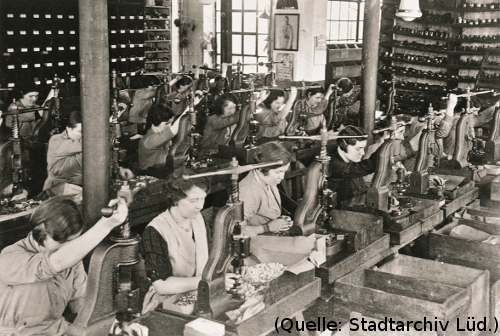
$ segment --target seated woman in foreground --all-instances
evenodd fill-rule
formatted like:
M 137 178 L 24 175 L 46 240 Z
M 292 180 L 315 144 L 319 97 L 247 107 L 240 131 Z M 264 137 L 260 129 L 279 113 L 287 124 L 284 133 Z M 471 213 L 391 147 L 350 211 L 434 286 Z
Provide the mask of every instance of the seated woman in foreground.
M 201 178 L 184 180 L 181 175 L 190 173 L 180 169 L 174 172 L 167 180 L 165 186 L 165 195 L 168 206 L 167 210 L 154 218 L 144 231 L 140 245 L 141 254 L 145 260 L 146 273 L 152 284 L 144 299 L 142 314 L 156 308 L 165 299 L 174 294 L 183 293 L 197 290 L 202 273 L 209 256 L 209 250 L 207 238 L 207 232 L 204 220 L 201 214 L 206 196 L 210 189 L 209 182 L 207 178 Z M 227 273 L 225 285 L 228 291 L 234 284 L 234 274 Z

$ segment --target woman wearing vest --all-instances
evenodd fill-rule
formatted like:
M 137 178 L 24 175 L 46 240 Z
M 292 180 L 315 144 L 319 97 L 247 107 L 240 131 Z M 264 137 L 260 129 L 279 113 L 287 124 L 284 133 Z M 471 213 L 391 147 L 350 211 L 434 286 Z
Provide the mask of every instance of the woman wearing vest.
M 164 300 L 174 294 L 183 293 L 197 290 L 202 273 L 208 259 L 209 251 L 207 240 L 207 233 L 204 220 L 201 214 L 206 196 L 210 189 L 209 182 L 206 178 L 184 180 L 181 175 L 190 173 L 181 169 L 176 171 L 166 180 L 165 193 L 168 209 L 153 219 L 144 231 L 140 245 L 141 253 L 145 261 L 146 273 L 152 284 L 144 300 L 142 314 L 153 310 Z M 234 284 L 234 274 L 227 273 L 225 284 L 228 291 Z
M 255 163 L 262 163 L 271 162 L 279 160 L 283 160 L 283 165 L 272 169 L 266 168 L 252 170 L 239 184 L 240 194 L 240 199 L 244 204 L 244 216 L 246 221 L 246 225 L 243 229 L 243 234 L 253 237 L 270 231 L 274 232 L 286 230 L 291 226 L 291 223 L 281 216 L 281 198 L 277 186 L 284 179 L 284 175 L 290 166 L 291 154 L 279 142 L 269 142 L 259 146 L 254 159 Z

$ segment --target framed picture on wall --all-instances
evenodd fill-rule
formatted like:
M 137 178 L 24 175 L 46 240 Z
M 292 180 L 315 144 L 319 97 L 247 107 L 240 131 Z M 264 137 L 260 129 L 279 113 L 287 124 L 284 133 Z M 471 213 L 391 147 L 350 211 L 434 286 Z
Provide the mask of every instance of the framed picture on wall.
M 298 44 L 299 22 L 299 14 L 275 14 L 275 21 L 274 40 L 275 44 L 274 49 L 277 50 L 281 50 L 298 51 Z
M 276 5 L 276 9 L 298 9 L 298 0 L 278 0 Z

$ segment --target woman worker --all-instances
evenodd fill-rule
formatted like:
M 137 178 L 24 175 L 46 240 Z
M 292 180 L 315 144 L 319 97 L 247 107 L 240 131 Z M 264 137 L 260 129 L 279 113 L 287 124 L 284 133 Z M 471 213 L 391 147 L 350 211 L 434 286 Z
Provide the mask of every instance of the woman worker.
M 213 114 L 208 117 L 201 142 L 201 148 L 200 155 L 210 155 L 218 152 L 218 145 L 228 145 L 232 133 L 235 128 L 240 116 L 240 110 L 237 111 L 238 99 L 232 94 L 225 94 L 218 97 L 213 106 L 212 110 Z
M 172 139 L 176 136 L 179 130 L 180 117 L 173 122 L 174 114 L 162 105 L 156 105 L 151 108 L 147 117 L 148 122 L 151 126 L 145 135 L 139 140 L 138 155 L 138 169 L 146 174 L 159 177 L 165 173 L 166 160 Z
M 17 97 L 14 103 L 8 107 L 8 112 L 16 108 L 20 110 L 40 107 L 37 103 L 39 96 L 39 88 L 31 81 L 25 81 L 16 84 L 15 89 L 17 92 Z M 37 138 L 40 130 L 48 119 L 49 111 L 43 111 L 38 111 L 38 117 L 36 112 L 30 112 L 18 115 L 19 125 L 19 136 L 25 138 L 30 138 L 32 137 Z M 6 119 L 6 125 L 8 128 L 12 128 L 13 120 L 13 116 L 7 114 Z M 53 94 L 52 90 L 47 99 L 49 99 Z
M 268 232 L 275 232 L 285 230 L 289 228 L 292 223 L 281 217 L 281 198 L 277 186 L 284 178 L 284 174 L 289 169 L 291 158 L 291 154 L 279 142 L 269 142 L 259 146 L 255 154 L 254 161 L 261 163 L 274 162 L 281 159 L 284 163 L 279 167 L 270 169 L 268 168 L 256 169 L 252 171 L 239 183 L 240 199 L 244 204 L 244 215 L 246 223 L 242 230 L 245 235 L 254 236 Z
M 47 166 L 48 176 L 44 184 L 43 191 L 68 183 L 72 185 L 81 187 L 83 183 L 82 140 L 82 117 L 80 111 L 71 111 L 68 117 L 68 125 L 63 133 L 53 135 L 49 141 L 47 153 Z M 120 167 L 120 173 L 121 177 L 127 179 L 133 177 L 133 173 L 128 169 Z M 58 195 L 65 194 L 64 188 L 62 189 L 53 189 L 53 195 Z
M 363 177 L 368 175 L 374 173 L 377 166 L 379 147 L 368 159 L 363 159 L 365 152 L 365 148 L 367 144 L 367 140 L 357 138 L 345 139 L 337 139 L 337 145 L 329 154 L 331 158 L 330 163 L 330 173 L 329 184 L 331 189 L 337 193 L 338 208 L 343 201 L 351 199 L 364 193 L 368 187 Z M 347 126 L 339 132 L 338 136 L 360 136 L 364 135 L 363 131 L 354 126 Z M 406 128 L 402 125 L 396 132 L 394 139 L 402 140 Z M 410 144 L 403 140 L 403 145 L 406 150 L 406 156 L 412 156 L 414 152 Z
M 287 126 L 287 117 L 297 96 L 297 87 L 291 87 L 290 94 L 285 104 L 285 95 L 283 90 L 277 89 L 271 89 L 267 97 L 262 103 L 262 109 L 256 113 L 256 119 L 259 123 L 259 131 L 257 135 L 257 140 L 261 143 L 269 141 L 277 140 L 279 135 L 283 135 Z
M 192 87 L 196 87 L 197 83 L 194 83 L 192 78 L 186 75 L 182 75 L 177 77 L 174 84 L 172 84 L 173 92 L 166 95 L 165 100 L 166 102 L 171 104 L 171 108 L 175 116 L 183 113 L 188 106 L 187 97 Z
M 81 310 L 86 289 L 87 277 L 81 260 L 108 235 L 113 228 L 123 223 L 129 213 L 124 200 L 112 200 L 109 205 L 118 204 L 117 209 L 110 218 L 102 218 L 84 233 L 85 225 L 82 215 L 76 203 L 67 197 L 62 196 L 50 199 L 42 203 L 30 217 L 31 231 L 27 237 L 14 244 L 3 249 L 0 255 L 0 335 L 44 335 L 51 336 L 64 335 L 69 325 L 62 315 L 68 305 L 76 314 Z
M 208 259 L 209 253 L 205 223 L 201 214 L 206 196 L 210 188 L 207 178 L 190 179 L 186 180 L 181 177 L 190 173 L 180 169 L 175 171 L 167 180 L 165 184 L 165 195 L 168 206 L 167 210 L 154 218 L 144 231 L 140 245 L 141 253 L 145 261 L 146 273 L 152 284 L 144 299 L 142 314 L 154 309 L 167 297 L 174 294 L 197 290 L 202 273 Z M 234 274 L 226 273 L 226 290 L 231 289 L 235 282 L 232 278 Z
M 328 105 L 328 102 L 331 95 L 335 86 L 334 84 L 331 84 L 326 92 L 322 87 L 312 88 L 307 89 L 305 93 L 305 97 L 299 104 L 301 103 L 304 109 L 302 112 L 307 118 L 307 124 L 303 129 L 309 134 L 318 134 L 321 127 L 323 121 L 326 121 L 324 113 Z

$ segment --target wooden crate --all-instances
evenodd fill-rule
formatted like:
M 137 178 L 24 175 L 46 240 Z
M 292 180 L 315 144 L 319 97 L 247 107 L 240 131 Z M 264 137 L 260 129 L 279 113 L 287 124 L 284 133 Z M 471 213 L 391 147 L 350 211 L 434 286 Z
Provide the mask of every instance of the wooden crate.
M 497 209 L 489 207 L 485 207 L 480 205 L 480 200 L 476 200 L 468 206 L 464 215 L 464 218 L 469 219 L 475 220 L 491 224 L 500 224 L 500 211 Z M 470 218 L 465 217 L 467 214 Z
M 456 237 L 449 236 L 449 234 L 454 227 L 460 224 L 468 225 L 476 229 L 484 231 L 494 235 L 500 235 L 500 225 L 483 223 L 478 221 L 460 219 L 449 224 L 439 230 L 429 234 L 429 257 L 444 262 L 479 269 L 490 271 L 490 313 L 488 317 L 488 322 L 494 324 L 494 317 L 500 318 L 500 245 L 493 245 L 480 242 L 467 240 Z
M 378 255 L 389 249 L 389 242 L 390 240 L 389 235 L 386 234 L 365 248 L 349 255 L 343 252 L 327 257 L 326 262 L 320 265 L 320 267 L 316 269 L 316 277 L 322 278 L 322 285 L 327 286 L 332 283 L 337 279 L 349 273 Z
M 449 322 L 448 328 L 444 331 L 439 330 L 438 335 L 458 335 L 456 329 L 453 325 L 457 318 L 463 321 L 467 320 L 467 311 L 469 307 L 470 300 L 467 289 L 443 284 L 423 279 L 418 279 L 366 269 L 359 269 L 337 280 L 334 287 L 334 309 L 333 316 L 340 318 L 347 317 L 353 312 L 358 312 L 364 315 L 384 320 L 386 318 L 401 321 L 424 321 L 424 317 L 428 321 Z
M 376 270 L 384 272 L 412 278 L 422 279 L 467 289 L 470 299 L 470 305 L 467 313 L 467 317 L 474 317 L 476 321 L 482 320 L 489 312 L 489 286 L 490 282 L 489 275 L 489 271 L 477 269 L 430 260 L 403 255 L 399 255 Z M 478 335 L 480 331 L 469 332 L 469 335 Z
M 333 210 L 329 212 L 330 218 L 329 225 L 334 229 L 356 232 L 353 243 L 353 248 L 355 252 L 366 247 L 383 236 L 383 221 L 382 217 L 370 214 L 356 212 L 343 210 Z

